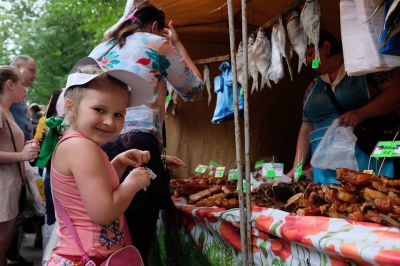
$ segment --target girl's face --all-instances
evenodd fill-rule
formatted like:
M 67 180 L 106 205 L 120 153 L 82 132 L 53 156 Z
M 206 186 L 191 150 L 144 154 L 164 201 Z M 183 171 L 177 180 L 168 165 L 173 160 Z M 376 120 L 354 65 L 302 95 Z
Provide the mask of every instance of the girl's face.
M 13 103 L 21 103 L 25 98 L 26 90 L 25 88 L 23 79 L 21 74 L 18 71 L 18 80 L 15 82 L 11 81 L 12 85 L 11 85 L 13 88 L 12 93 L 14 97 L 13 98 Z
M 96 89 L 87 88 L 78 106 L 72 106 L 73 118 L 71 121 L 71 128 L 76 131 L 79 132 L 100 146 L 106 143 L 112 139 L 118 136 L 123 127 L 125 115 L 129 97 L 128 92 L 118 85 L 110 82 L 98 81 L 94 80 L 90 86 Z

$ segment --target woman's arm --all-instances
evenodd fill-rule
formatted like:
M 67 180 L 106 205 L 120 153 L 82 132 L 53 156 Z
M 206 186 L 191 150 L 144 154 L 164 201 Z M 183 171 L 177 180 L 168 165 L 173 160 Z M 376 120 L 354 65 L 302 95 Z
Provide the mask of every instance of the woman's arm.
M 173 22 L 171 20 L 169 23 L 169 31 L 167 31 L 167 38 L 171 43 L 179 52 L 184 59 L 189 68 L 202 80 L 202 76 L 200 72 L 187 52 L 185 48 L 182 43 L 181 43 L 178 35 L 175 30 L 173 26 Z
M 287 174 L 288 177 L 293 178 L 294 178 L 294 171 L 295 167 L 299 162 L 299 160 L 302 160 L 302 164 L 303 166 L 309 162 L 311 151 L 310 138 L 310 134 L 313 129 L 313 124 L 311 123 L 304 123 L 304 121 L 301 125 L 299 132 L 296 149 L 296 152 L 294 160 L 293 167 Z
M 360 108 L 355 110 L 349 111 L 344 114 L 340 116 L 339 125 L 346 124 L 352 126 L 356 126 L 358 125 L 368 118 L 383 116 L 400 109 L 400 77 L 387 81 L 378 85 L 381 92 L 372 100 Z
M 16 162 L 29 161 L 37 158 L 38 154 L 40 151 L 40 146 L 35 143 L 35 145 L 32 145 L 32 142 L 27 142 L 21 152 L 10 152 L 0 151 L 0 163 L 11 163 Z

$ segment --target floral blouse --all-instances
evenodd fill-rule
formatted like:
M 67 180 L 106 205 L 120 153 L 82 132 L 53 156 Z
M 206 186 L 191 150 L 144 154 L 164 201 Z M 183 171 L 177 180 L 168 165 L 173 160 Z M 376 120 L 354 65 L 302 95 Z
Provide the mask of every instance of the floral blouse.
M 184 59 L 179 52 L 166 38 L 156 35 L 150 33 L 140 32 L 127 37 L 125 45 L 121 48 L 117 46 L 103 56 L 101 62 L 112 69 L 121 69 L 129 71 L 139 75 L 150 83 L 154 94 L 145 105 L 128 108 L 124 126 L 121 134 L 128 132 L 144 132 L 154 134 L 160 143 L 162 143 L 162 125 L 164 121 L 165 113 L 165 105 L 167 81 L 171 84 L 182 98 L 186 101 L 190 101 L 200 97 L 203 89 L 203 82 L 187 65 Z M 113 44 L 113 42 L 103 42 L 92 51 L 89 56 L 97 58 L 103 55 Z

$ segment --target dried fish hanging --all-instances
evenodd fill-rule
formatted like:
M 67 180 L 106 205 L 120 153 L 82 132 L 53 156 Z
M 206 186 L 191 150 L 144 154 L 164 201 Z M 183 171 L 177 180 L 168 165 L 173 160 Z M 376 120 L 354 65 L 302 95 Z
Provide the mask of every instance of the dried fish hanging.
M 211 99 L 212 98 L 211 91 L 210 71 L 208 64 L 205 64 L 204 69 L 203 75 L 203 79 L 204 85 L 207 91 L 208 95 L 208 106 L 210 105 Z
M 264 29 L 260 27 L 257 34 L 257 37 L 253 46 L 252 59 L 255 63 L 258 71 L 261 75 L 261 91 L 265 84 L 271 88 L 271 85 L 267 75 L 270 66 L 271 54 L 271 44 L 268 38 Z
M 319 41 L 320 22 L 321 10 L 320 4 L 319 0 L 306 0 L 305 4 L 303 8 L 300 16 L 300 20 L 304 30 L 308 37 L 308 44 L 312 44 L 316 47 L 315 52 L 315 59 L 313 60 L 318 60 L 318 64 L 319 66 L 320 59 L 318 47 Z
M 306 67 L 307 65 L 305 54 L 307 49 L 307 36 L 305 33 L 300 21 L 300 14 L 299 10 L 295 9 L 292 13 L 292 14 L 287 24 L 287 32 L 289 40 L 293 48 L 293 49 L 297 54 L 299 58 L 298 63 L 298 73 L 300 73 L 303 63 Z
M 258 93 L 258 72 L 256 64 L 252 56 L 253 52 L 253 49 L 255 41 L 255 37 L 253 33 L 252 33 L 249 38 L 248 41 L 248 51 L 249 73 L 252 78 L 252 84 L 251 93 L 252 95 L 254 91 L 257 91 Z

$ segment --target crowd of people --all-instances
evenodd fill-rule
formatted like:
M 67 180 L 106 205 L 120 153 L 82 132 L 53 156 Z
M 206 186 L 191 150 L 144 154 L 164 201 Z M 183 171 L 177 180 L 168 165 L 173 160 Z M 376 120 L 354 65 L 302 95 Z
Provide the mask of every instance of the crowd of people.
M 165 154 L 165 138 L 164 131 L 166 86 L 169 82 L 184 100 L 195 100 L 202 96 L 203 86 L 202 76 L 177 35 L 172 22 L 166 24 L 164 12 L 147 1 L 132 6 L 125 20 L 107 33 L 103 41 L 75 65 L 68 77 L 65 88 L 55 90 L 45 110 L 36 104 L 27 105 L 25 91 L 35 80 L 37 71 L 35 61 L 29 56 L 18 55 L 9 66 L 0 66 L 0 174 L 0 188 L 2 195 L 0 202 L 0 265 L 34 265 L 19 254 L 24 218 L 20 211 L 19 201 L 25 161 L 33 160 L 43 171 L 46 199 L 46 225 L 53 225 L 57 219 L 59 225 L 58 240 L 46 265 L 73 265 L 82 260 L 82 255 L 59 208 L 63 209 L 70 218 L 88 256 L 98 265 L 114 252 L 124 246 L 123 235 L 129 230 L 133 244 L 138 250 L 146 265 L 151 254 L 150 247 L 154 239 L 159 210 L 173 206 L 169 192 L 169 179 L 168 169 L 185 166 L 184 162 L 175 156 Z M 339 124 L 355 126 L 370 117 L 378 117 L 398 110 L 400 106 L 400 73 L 392 71 L 350 78 L 345 72 L 341 44 L 330 34 L 322 30 L 318 47 L 310 46 L 306 53 L 308 66 L 314 57 L 315 49 L 319 49 L 321 61 L 316 70 L 319 76 L 311 83 L 305 97 L 303 122 L 300 129 L 294 166 L 298 164 L 297 158 L 306 158 L 302 164 L 307 163 L 333 120 L 339 117 Z M 313 167 L 313 181 L 328 184 L 337 182 L 333 171 Z M 33 140 L 36 122 L 43 116 L 47 118 L 46 124 L 48 129 L 44 135 L 46 146 Z M 336 96 L 344 105 L 348 111 L 340 115 L 330 101 L 325 91 L 325 83 L 330 83 Z M 361 169 L 368 163 L 368 155 L 356 147 L 356 157 Z M 389 162 L 382 171 L 383 175 L 393 177 L 393 163 Z M 44 221 L 33 221 L 40 243 L 40 227 Z M 287 175 L 293 177 L 294 169 Z

